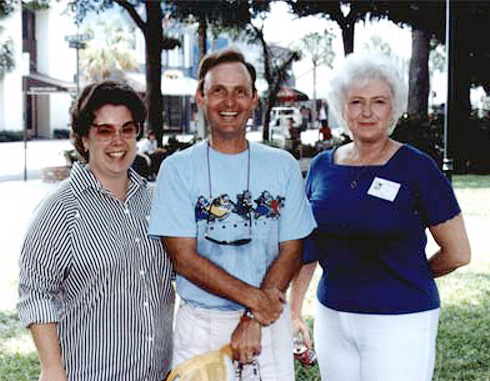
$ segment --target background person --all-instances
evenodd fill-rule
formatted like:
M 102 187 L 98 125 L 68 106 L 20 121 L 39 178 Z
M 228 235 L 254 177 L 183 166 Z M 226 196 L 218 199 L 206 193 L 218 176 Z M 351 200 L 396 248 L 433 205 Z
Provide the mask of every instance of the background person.
M 148 130 L 146 137 L 140 140 L 137 144 L 138 153 L 132 165 L 133 168 L 142 176 L 149 180 L 154 181 L 158 172 L 161 163 L 165 157 L 166 150 L 158 147 L 158 143 L 156 133 L 152 130 Z
M 158 148 L 158 143 L 157 139 L 156 134 L 153 130 L 148 130 L 146 136 L 147 137 L 142 139 L 137 143 L 138 153 L 140 154 L 144 154 L 149 155 L 155 152 Z
M 406 98 L 404 82 L 395 65 L 389 58 L 379 55 L 364 55 L 352 54 L 333 75 L 328 98 L 329 105 L 354 142 L 323 152 L 313 159 L 307 181 L 307 192 L 318 224 L 317 237 L 305 256 L 306 261 L 319 261 L 324 271 L 318 287 L 318 300 L 315 318 L 314 335 L 322 379 L 332 381 L 428 381 L 432 378 L 435 356 L 435 348 L 440 302 L 434 278 L 446 274 L 470 262 L 470 249 L 462 215 L 450 184 L 430 157 L 410 146 L 394 141 L 389 137 L 404 109 Z M 293 284 L 292 307 L 297 329 L 308 335 L 300 312 L 306 286 L 314 269 L 315 263 L 305 266 Z M 425 252 L 427 239 L 425 233 L 427 227 L 439 246 L 437 253 L 427 259 Z
M 145 104 L 130 87 L 110 80 L 86 86 L 72 109 L 72 131 L 75 147 L 85 163 L 74 162 L 70 178 L 61 183 L 57 189 L 41 203 L 31 223 L 20 255 L 19 300 L 18 306 L 20 321 L 31 330 L 39 355 L 41 366 L 41 380 L 51 381 L 68 380 L 84 381 L 129 380 L 144 380 L 161 381 L 167 374 L 171 360 L 172 326 L 174 295 L 170 284 L 171 264 L 160 241 L 147 238 L 147 227 L 151 204 L 151 197 L 145 181 L 129 167 L 136 154 L 136 138 L 146 116 Z
M 173 260 L 177 273 L 177 290 L 182 300 L 177 314 L 174 335 L 174 366 L 199 354 L 217 350 L 231 341 L 234 358 L 243 364 L 250 364 L 256 358 L 259 366 L 244 366 L 243 380 L 257 380 L 254 369 L 260 373 L 263 381 L 294 381 L 293 342 L 289 308 L 284 305 L 284 294 L 291 279 L 300 266 L 301 239 L 309 234 L 316 225 L 304 192 L 299 164 L 288 152 L 246 140 L 246 123 L 258 103 L 258 95 L 255 87 L 256 71 L 239 52 L 226 50 L 204 57 L 199 68 L 199 85 L 196 95 L 198 105 L 203 111 L 210 128 L 210 138 L 167 158 L 163 163 L 157 180 L 155 200 L 150 222 L 150 234 L 161 236 Z

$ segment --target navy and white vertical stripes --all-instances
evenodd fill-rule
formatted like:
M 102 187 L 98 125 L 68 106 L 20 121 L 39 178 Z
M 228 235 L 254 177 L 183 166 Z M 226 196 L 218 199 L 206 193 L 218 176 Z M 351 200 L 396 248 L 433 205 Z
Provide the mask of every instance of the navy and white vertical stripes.
M 144 181 L 130 169 L 130 181 L 127 200 L 123 203 L 102 187 L 87 167 L 75 163 L 69 178 L 41 203 L 29 227 L 20 257 L 19 296 L 18 306 L 20 319 L 26 327 L 32 324 L 57 323 L 62 354 L 69 380 L 92 381 L 104 380 L 133 381 L 139 380 L 162 381 L 170 367 L 172 345 L 172 326 L 174 294 L 171 282 L 171 263 L 160 242 L 147 236 L 147 228 L 151 205 L 151 195 Z

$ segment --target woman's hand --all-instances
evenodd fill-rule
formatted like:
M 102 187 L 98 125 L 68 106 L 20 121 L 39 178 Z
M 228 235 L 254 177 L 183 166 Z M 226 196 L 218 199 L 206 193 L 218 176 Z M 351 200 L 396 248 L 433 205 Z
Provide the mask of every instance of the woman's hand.
M 312 348 L 312 342 L 308 327 L 302 316 L 297 316 L 292 318 L 293 336 L 293 337 L 297 338 L 295 337 L 301 336 L 303 341 L 306 346 L 310 349 Z

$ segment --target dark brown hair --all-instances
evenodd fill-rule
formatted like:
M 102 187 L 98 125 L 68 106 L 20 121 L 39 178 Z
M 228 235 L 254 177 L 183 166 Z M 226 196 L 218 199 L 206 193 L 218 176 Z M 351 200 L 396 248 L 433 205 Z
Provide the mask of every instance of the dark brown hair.
M 95 116 L 95 112 L 102 107 L 109 104 L 126 106 L 130 111 L 135 121 L 142 125 L 146 119 L 147 111 L 146 107 L 142 99 L 133 88 L 126 84 L 110 80 L 106 80 L 88 85 L 84 88 L 71 110 L 71 133 L 75 148 L 83 160 L 88 162 L 89 154 L 83 145 L 83 138 L 88 136 L 90 128 Z
M 237 62 L 241 63 L 245 66 L 251 77 L 253 93 L 255 94 L 257 90 L 256 91 L 255 83 L 257 76 L 256 71 L 253 65 L 246 61 L 242 53 L 236 50 L 229 49 L 225 49 L 217 52 L 206 55 L 202 60 L 199 66 L 198 75 L 199 82 L 198 89 L 199 92 L 204 95 L 204 80 L 207 73 L 212 69 L 218 65 L 224 63 L 230 63 Z

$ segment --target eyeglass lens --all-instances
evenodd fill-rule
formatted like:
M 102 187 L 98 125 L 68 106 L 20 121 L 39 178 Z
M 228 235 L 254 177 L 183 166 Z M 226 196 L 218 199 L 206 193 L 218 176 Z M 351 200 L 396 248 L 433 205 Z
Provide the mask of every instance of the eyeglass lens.
M 100 140 L 108 141 L 115 139 L 118 133 L 122 139 L 134 139 L 139 134 L 140 128 L 139 123 L 133 121 L 125 123 L 119 131 L 114 125 L 108 124 L 92 124 L 96 128 L 97 136 Z

